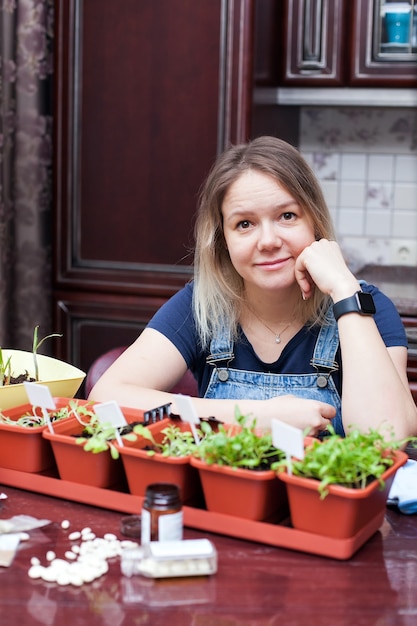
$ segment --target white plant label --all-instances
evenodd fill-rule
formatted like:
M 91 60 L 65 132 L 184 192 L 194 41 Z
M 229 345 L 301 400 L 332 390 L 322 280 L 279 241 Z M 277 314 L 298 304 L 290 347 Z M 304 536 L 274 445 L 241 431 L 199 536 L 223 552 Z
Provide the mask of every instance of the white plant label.
M 55 402 L 52 397 L 50 390 L 46 385 L 41 385 L 33 382 L 29 382 L 25 381 L 24 386 L 29 399 L 30 405 L 42 408 L 52 410 L 56 410 L 56 406 Z
M 175 394 L 175 401 L 176 407 L 181 417 L 182 421 L 189 423 L 196 443 L 198 444 L 200 441 L 195 425 L 200 423 L 200 419 L 195 409 L 194 405 L 190 396 L 179 394 Z
M 23 382 L 30 404 L 33 406 L 41 408 L 43 416 L 50 432 L 54 432 L 48 410 L 56 410 L 56 405 L 49 388 L 45 385 L 25 381 Z
M 117 428 L 128 425 L 126 419 L 116 401 L 108 401 L 94 406 L 94 411 L 98 418 L 101 424 L 111 424 L 115 429 L 115 437 L 119 445 L 123 446 L 123 441 Z
M 302 460 L 304 457 L 304 438 L 303 431 L 300 429 L 275 419 L 272 422 L 272 440 L 275 447 L 284 451 L 288 460 L 292 457 Z

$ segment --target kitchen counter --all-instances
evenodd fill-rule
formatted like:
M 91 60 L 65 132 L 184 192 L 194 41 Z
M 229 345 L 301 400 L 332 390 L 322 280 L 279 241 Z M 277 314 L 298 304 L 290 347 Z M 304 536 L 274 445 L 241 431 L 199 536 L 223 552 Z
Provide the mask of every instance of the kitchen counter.
M 381 289 L 395 304 L 399 312 L 403 316 L 417 316 L 417 267 L 405 266 L 374 266 L 370 265 L 365 267 L 357 273 L 357 277 L 375 285 Z

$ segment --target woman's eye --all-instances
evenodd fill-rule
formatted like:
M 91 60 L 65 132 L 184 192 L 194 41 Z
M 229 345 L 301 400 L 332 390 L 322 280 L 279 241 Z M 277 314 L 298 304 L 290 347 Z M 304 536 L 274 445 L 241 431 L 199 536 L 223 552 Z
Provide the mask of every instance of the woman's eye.
M 241 230 L 244 230 L 249 228 L 251 224 L 250 221 L 246 220 L 242 220 L 237 224 L 237 228 Z
M 290 221 L 295 219 L 296 218 L 296 214 L 292 212 L 286 212 L 282 214 L 281 218 L 285 221 Z

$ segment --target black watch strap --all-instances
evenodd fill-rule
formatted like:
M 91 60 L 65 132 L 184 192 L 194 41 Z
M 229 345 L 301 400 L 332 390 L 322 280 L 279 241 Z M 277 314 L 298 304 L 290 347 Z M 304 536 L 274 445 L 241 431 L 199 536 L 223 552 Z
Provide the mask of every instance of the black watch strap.
M 338 302 L 333 305 L 333 313 L 336 321 L 343 315 L 354 312 L 363 315 L 374 315 L 376 311 L 374 300 L 371 294 L 359 291 L 353 295 Z

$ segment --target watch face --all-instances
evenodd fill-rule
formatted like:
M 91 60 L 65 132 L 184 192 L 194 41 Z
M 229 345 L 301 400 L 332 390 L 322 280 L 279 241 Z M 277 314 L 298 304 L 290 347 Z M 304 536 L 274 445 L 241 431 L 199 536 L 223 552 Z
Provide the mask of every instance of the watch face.
M 358 297 L 360 304 L 361 309 L 364 314 L 374 315 L 376 311 L 374 301 L 372 295 L 364 292 L 358 292 Z

